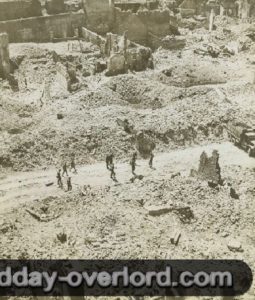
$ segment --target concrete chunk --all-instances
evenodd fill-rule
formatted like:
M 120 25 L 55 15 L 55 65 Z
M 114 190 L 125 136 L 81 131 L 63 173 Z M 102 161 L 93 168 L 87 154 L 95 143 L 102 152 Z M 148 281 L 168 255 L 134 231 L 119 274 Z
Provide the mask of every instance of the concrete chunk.
M 150 206 L 146 208 L 147 210 L 149 215 L 154 216 L 159 216 L 170 212 L 174 209 L 173 208 L 172 206 Z
M 174 232 L 171 238 L 170 239 L 171 244 L 178 245 L 181 235 L 181 233 L 179 232 Z
M 229 241 L 227 245 L 229 250 L 233 252 L 243 252 L 242 246 L 240 242 L 236 240 L 232 239 L 230 240 Z

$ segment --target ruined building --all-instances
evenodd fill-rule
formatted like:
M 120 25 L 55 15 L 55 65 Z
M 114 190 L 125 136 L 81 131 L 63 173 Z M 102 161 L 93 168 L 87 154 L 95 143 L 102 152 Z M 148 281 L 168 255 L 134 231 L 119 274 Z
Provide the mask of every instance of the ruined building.
M 127 38 L 132 41 L 140 44 L 154 48 L 160 46 L 161 39 L 168 35 L 175 34 L 177 26 L 177 22 L 175 17 L 167 7 L 163 8 L 159 6 L 159 2 L 155 0 L 146 1 L 146 5 L 136 2 L 124 2 L 120 1 L 115 3 L 114 0 L 82 0 L 81 9 L 76 11 L 69 10 L 64 0 L 45 0 L 41 6 L 39 0 L 7 0 L 0 0 L 0 32 L 6 32 L 9 36 L 10 42 L 48 42 L 54 39 L 65 39 L 76 36 L 75 31 L 81 33 L 81 28 L 85 27 L 89 30 L 104 36 L 109 32 L 120 35 L 127 31 Z M 13 9 L 9 8 L 13 5 Z
M 157 47 L 160 39 L 165 37 L 167 35 L 171 34 L 171 26 L 170 28 L 171 18 L 170 11 L 166 9 L 167 10 L 142 10 L 135 13 L 130 12 L 132 11 L 123 11 L 118 8 L 115 11 L 115 32 L 119 34 L 123 34 L 123 32 L 127 31 L 129 39 L 135 42 L 147 45 L 153 48 Z
M 167 8 L 163 9 L 158 9 L 158 3 L 154 1 L 150 1 L 151 4 L 145 7 L 138 3 L 128 2 L 115 2 L 112 0 L 84 0 L 84 8 L 86 16 L 86 27 L 90 30 L 102 35 L 106 34 L 108 32 L 112 32 L 121 35 L 127 32 L 128 39 L 132 41 L 146 46 L 157 47 L 159 44 L 160 39 L 172 33 L 173 28 L 177 27 L 177 23 L 175 18 Z
M 219 155 L 217 150 L 213 150 L 211 158 L 210 156 L 209 158 L 205 151 L 202 153 L 200 157 L 200 161 L 198 171 L 198 175 L 201 179 L 209 181 L 214 183 L 217 184 L 221 183 L 222 179 L 221 178 L 221 171 L 219 163 Z
M 233 17 L 237 17 L 241 19 L 245 19 L 251 17 L 253 14 L 253 10 L 255 2 L 255 1 L 250 0 L 239 0 L 235 1 L 225 0 L 220 2 L 221 12 L 222 15 L 227 15 Z
M 3 21 L 16 19 L 40 16 L 42 15 L 41 4 L 39 0 L 0 0 L 0 21 Z
M 46 0 L 45 5 L 45 6 L 47 13 L 51 15 L 63 13 L 65 12 L 65 5 L 64 0 Z
M 102 36 L 83 27 L 82 32 L 82 37 L 87 41 L 92 43 L 100 48 L 101 54 L 107 61 L 107 70 L 106 75 L 110 76 L 125 73 L 129 70 L 137 71 L 141 71 L 149 67 L 152 67 L 152 52 L 150 48 L 146 47 L 140 45 L 130 41 L 127 37 L 127 32 L 122 35 L 123 36 L 111 33 L 107 33 L 105 38 Z
M 84 24 L 84 14 L 80 12 L 75 13 L 69 13 L 47 16 L 36 17 L 24 19 L 15 20 L 11 20 L 3 22 L 0 22 L 0 32 L 8 32 L 10 42 L 47 42 L 59 39 L 63 39 L 74 36 L 76 29 L 80 29 Z
M 6 33 L 2 33 L 1 35 L 0 33 L 0 77 L 3 78 L 7 78 L 10 72 L 9 52 L 9 47 L 8 36 Z
M 83 11 L 75 12 L 65 12 L 65 5 L 63 0 L 46 0 L 42 8 L 41 3 L 37 0 L 7 0 L 0 0 L 0 33 L 7 33 L 9 37 L 9 42 L 47 42 L 52 41 L 55 39 L 64 39 L 75 36 L 75 34 L 85 23 L 85 16 Z
M 99 34 L 106 34 L 107 32 L 112 31 L 114 24 L 114 1 L 112 0 L 83 0 L 83 5 L 86 17 L 86 27 L 90 30 L 97 32 Z
M 208 15 L 211 9 L 213 9 L 216 15 L 224 15 L 244 19 L 254 16 L 255 12 L 255 0 L 239 0 L 235 1 L 231 0 L 184 0 L 179 4 L 178 9 L 183 16 L 198 15 Z
M 83 11 L 79 9 L 79 5 L 76 10 L 68 8 L 64 0 L 47 0 L 43 1 L 37 0 L 0 0 L 0 33 L 7 33 L 9 37 L 9 42 L 47 42 L 60 39 L 67 39 L 76 36 L 77 34 L 85 24 L 85 15 Z

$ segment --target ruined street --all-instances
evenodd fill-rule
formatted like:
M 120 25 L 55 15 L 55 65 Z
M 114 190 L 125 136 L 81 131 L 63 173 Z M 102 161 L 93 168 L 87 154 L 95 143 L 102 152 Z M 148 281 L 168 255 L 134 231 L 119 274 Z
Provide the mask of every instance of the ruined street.
M 252 170 L 255 169 L 255 159 L 247 156 L 247 154 L 230 143 L 224 143 L 222 144 L 212 144 L 207 146 L 187 148 L 183 150 L 173 151 L 169 153 L 161 153 L 157 155 L 154 160 L 154 169 L 149 169 L 148 160 L 138 160 L 138 173 L 150 180 L 161 180 L 162 178 L 170 180 L 173 175 L 180 173 L 180 177 L 189 177 L 189 170 L 197 168 L 200 154 L 204 151 L 211 153 L 215 148 L 220 154 L 220 162 L 222 167 L 238 166 Z M 38 200 L 53 196 L 60 196 L 66 193 L 65 189 L 61 190 L 56 185 L 56 169 L 46 170 L 14 173 L 3 176 L 0 181 L 0 192 L 1 196 L 0 205 L 0 214 L 5 214 L 7 209 L 9 210 L 29 201 Z M 70 173 L 73 180 L 74 190 L 82 191 L 84 186 L 99 187 L 111 186 L 125 184 L 130 184 L 129 180 L 132 177 L 129 163 L 124 163 L 116 164 L 117 184 L 110 179 L 109 172 L 106 168 L 104 162 L 90 165 L 77 166 L 78 174 Z
M 0 259 L 207 259 L 238 259 L 244 261 L 255 273 L 255 201 L 255 0 L 222 1 L 156 0 L 145 1 L 91 0 L 0 0 L 0 217 Z M 255 282 L 244 295 L 227 298 L 223 296 L 180 297 L 181 300 L 255 300 Z M 45 299 L 72 300 L 76 298 L 62 295 Z M 136 297 L 114 297 L 115 300 L 140 300 Z M 11 294 L 3 300 L 20 300 L 19 296 Z M 38 299 L 33 295 L 24 299 Z M 95 300 L 95 297 L 84 297 L 88 300 Z M 168 300 L 158 296 L 155 300 Z

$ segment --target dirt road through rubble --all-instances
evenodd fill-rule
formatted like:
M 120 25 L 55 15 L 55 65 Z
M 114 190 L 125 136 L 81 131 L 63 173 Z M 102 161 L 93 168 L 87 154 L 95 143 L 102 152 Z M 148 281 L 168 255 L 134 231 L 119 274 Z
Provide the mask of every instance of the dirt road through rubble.
M 223 168 L 223 177 L 224 175 L 224 166 L 239 165 L 245 168 L 255 168 L 255 159 L 250 157 L 243 151 L 239 149 L 230 143 L 227 142 L 222 144 L 211 144 L 206 146 L 192 147 L 184 149 L 156 155 L 154 160 L 155 170 L 151 170 L 148 166 L 148 161 L 138 160 L 137 174 L 141 174 L 147 178 L 158 180 L 161 178 L 170 177 L 173 173 L 180 172 L 184 175 L 188 175 L 191 168 L 197 168 L 200 155 L 204 149 L 209 155 L 213 149 L 217 149 L 220 154 L 220 164 Z M 56 181 L 56 169 L 43 170 L 37 171 L 13 173 L 0 180 L 0 214 L 9 209 L 13 208 L 22 203 L 51 196 L 60 196 L 66 192 L 57 188 Z M 71 174 L 72 178 L 73 189 L 76 190 L 80 188 L 84 185 L 99 186 L 115 184 L 110 178 L 109 173 L 106 169 L 104 162 L 91 165 L 78 166 L 78 174 Z M 116 175 L 120 185 L 128 181 L 132 176 L 129 163 L 116 163 Z M 55 183 L 47 187 L 46 184 Z

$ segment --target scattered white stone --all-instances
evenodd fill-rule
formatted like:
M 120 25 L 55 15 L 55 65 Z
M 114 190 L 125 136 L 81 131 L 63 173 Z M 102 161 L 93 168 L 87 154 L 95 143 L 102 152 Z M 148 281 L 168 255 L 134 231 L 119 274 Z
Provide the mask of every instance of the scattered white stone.
M 179 232 L 174 232 L 171 238 L 170 239 L 171 244 L 178 245 L 181 235 L 181 233 Z
M 233 239 L 229 241 L 227 245 L 229 250 L 233 252 L 243 252 L 242 246 L 240 242 L 236 240 Z

